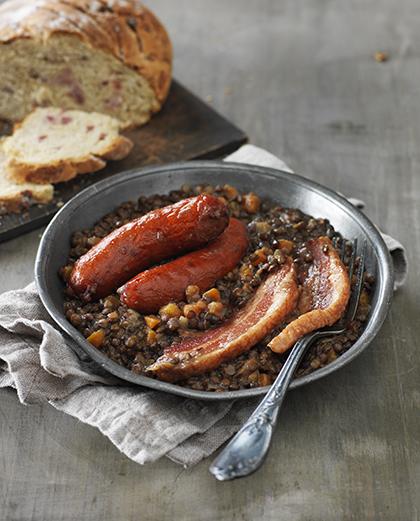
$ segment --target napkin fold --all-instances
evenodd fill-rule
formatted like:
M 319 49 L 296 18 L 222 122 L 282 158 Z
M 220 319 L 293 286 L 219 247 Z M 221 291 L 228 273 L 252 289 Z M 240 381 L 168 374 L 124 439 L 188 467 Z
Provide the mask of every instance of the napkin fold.
M 94 362 L 68 337 L 58 330 L 42 305 L 33 282 L 27 287 L 0 295 L 0 387 L 12 387 L 16 389 L 19 399 L 23 404 L 46 403 L 100 430 L 125 455 L 140 464 L 154 461 L 163 456 L 185 466 L 193 465 L 211 454 L 233 434 L 237 431 L 256 405 L 259 399 L 221 402 L 206 402 L 179 397 L 130 385 L 106 373 Z M 266 166 L 291 172 L 287 165 L 271 153 L 252 145 L 245 145 L 225 160 Z M 404 284 L 407 272 L 407 261 L 404 247 L 393 238 L 383 235 L 394 261 L 396 289 Z M 364 203 L 353 200 L 354 204 L 360 207 Z

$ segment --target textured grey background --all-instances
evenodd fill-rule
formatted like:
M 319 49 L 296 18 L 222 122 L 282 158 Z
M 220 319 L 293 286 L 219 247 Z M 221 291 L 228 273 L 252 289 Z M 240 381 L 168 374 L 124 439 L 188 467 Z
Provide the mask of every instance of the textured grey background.
M 89 520 L 206 520 L 250 521 L 255 519 L 291 521 L 386 520 L 417 521 L 419 509 L 420 454 L 419 321 L 420 282 L 417 261 L 420 256 L 420 31 L 420 3 L 416 0 L 356 0 L 350 1 L 306 0 L 154 0 L 153 7 L 167 25 L 176 47 L 176 77 L 247 131 L 252 141 L 283 157 L 295 171 L 367 202 L 367 214 L 385 230 L 406 243 L 412 267 L 407 287 L 396 296 L 390 316 L 374 344 L 351 365 L 323 381 L 291 393 L 282 412 L 272 452 L 263 470 L 246 481 L 221 484 L 214 481 L 207 472 L 209 461 L 187 471 L 166 460 L 142 468 L 128 460 L 94 429 L 80 424 L 48 407 L 21 407 L 12 389 L 0 391 L 0 520 L 72 521 Z M 30 281 L 40 231 L 0 245 L 0 277 L 2 289 L 19 287 Z M 372 56 L 377 49 L 390 52 L 390 61 L 379 65 Z

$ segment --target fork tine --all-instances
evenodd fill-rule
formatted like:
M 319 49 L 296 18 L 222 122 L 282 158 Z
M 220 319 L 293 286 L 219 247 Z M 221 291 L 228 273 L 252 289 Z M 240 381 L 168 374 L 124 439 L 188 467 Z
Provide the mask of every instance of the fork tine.
M 340 259 L 344 262 L 346 258 L 346 241 L 343 237 L 341 240 L 340 257 Z
M 359 255 L 359 262 L 356 273 L 356 281 L 353 288 L 350 298 L 347 314 L 347 320 L 352 321 L 355 317 L 357 310 L 358 306 L 363 285 L 365 263 L 367 247 L 366 238 L 363 242 Z M 355 249 L 352 258 L 353 270 L 355 262 L 354 260 L 358 250 Z
M 344 262 L 346 257 L 346 240 L 339 236 L 335 236 L 332 241 L 334 247 L 337 251 L 342 262 Z
M 357 257 L 357 252 L 358 240 L 356 237 L 353 241 L 352 248 L 352 252 L 350 261 L 349 266 L 349 276 L 350 280 L 352 280 L 354 272 L 355 261 Z

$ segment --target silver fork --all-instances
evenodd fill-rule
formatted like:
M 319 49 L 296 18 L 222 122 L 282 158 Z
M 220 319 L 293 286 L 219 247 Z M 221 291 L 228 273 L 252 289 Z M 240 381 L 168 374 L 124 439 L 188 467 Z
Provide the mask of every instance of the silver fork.
M 306 335 L 296 342 L 276 379 L 262 401 L 240 430 L 233 438 L 211 465 L 209 470 L 218 480 L 223 481 L 247 476 L 254 472 L 262 465 L 269 450 L 279 411 L 284 399 L 294 373 L 307 349 L 316 339 L 343 333 L 348 325 L 355 317 L 363 285 L 363 277 L 366 254 L 366 239 L 363 243 L 359 253 L 357 250 L 357 238 L 353 241 L 352 254 L 349 265 L 349 276 L 352 281 L 357 257 L 359 257 L 355 280 L 347 309 L 343 318 L 331 327 L 323 328 Z M 342 240 L 340 256 L 344 261 L 345 253 L 345 241 Z

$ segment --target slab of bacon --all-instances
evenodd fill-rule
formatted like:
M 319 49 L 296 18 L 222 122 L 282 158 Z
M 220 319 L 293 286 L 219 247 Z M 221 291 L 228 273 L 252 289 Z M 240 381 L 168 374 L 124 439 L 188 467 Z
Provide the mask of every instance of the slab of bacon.
M 185 339 L 168 347 L 160 358 L 152 365 L 147 368 L 147 372 L 156 374 L 161 380 L 173 382 L 204 373 L 218 367 L 222 362 L 233 359 L 248 350 L 265 337 L 271 330 L 280 325 L 296 306 L 299 295 L 296 271 L 292 259 L 288 258 L 283 266 L 271 274 L 267 278 L 260 286 L 251 300 L 231 318 L 219 327 L 215 328 Z
M 285 327 L 280 334 L 271 340 L 269 346 L 275 353 L 283 353 L 293 346 L 297 340 L 306 334 L 320 328 L 332 325 L 340 319 L 346 308 L 350 295 L 351 285 L 347 271 L 329 238 L 322 237 L 307 242 L 307 249 L 312 255 L 313 259 L 303 283 L 298 305 L 299 316 Z

